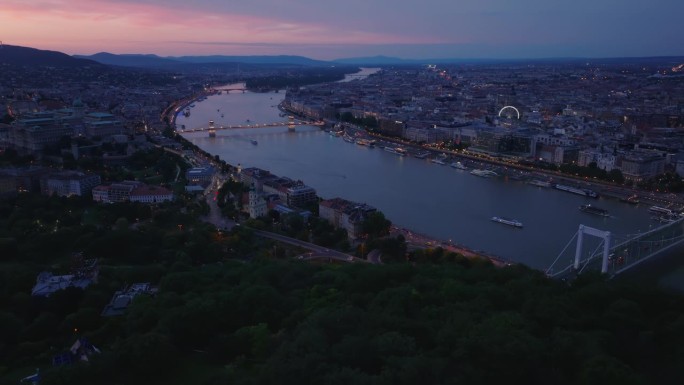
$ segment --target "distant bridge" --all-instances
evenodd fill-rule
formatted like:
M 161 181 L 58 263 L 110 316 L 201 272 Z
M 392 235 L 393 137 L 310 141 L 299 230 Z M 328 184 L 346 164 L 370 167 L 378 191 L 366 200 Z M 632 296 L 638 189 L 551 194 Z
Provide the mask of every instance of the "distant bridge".
M 326 123 L 322 121 L 317 121 L 313 122 L 309 121 L 287 121 L 283 122 L 277 122 L 258 124 L 250 124 L 228 125 L 201 127 L 186 129 L 177 129 L 177 131 L 181 133 L 204 132 L 214 132 L 217 130 L 240 129 L 251 128 L 280 127 L 288 127 L 288 129 L 293 130 L 295 126 L 322 126 Z
M 547 275 L 554 278 L 571 279 L 586 271 L 597 270 L 612 277 L 616 276 L 645 262 L 680 244 L 684 241 L 684 216 L 648 231 L 622 237 L 618 237 L 608 232 L 581 225 L 578 230 L 552 264 L 546 271 Z M 585 235 L 599 237 L 601 241 L 596 249 L 587 253 L 583 248 Z M 570 258 L 570 262 L 567 266 L 568 256 L 565 252 L 572 243 L 577 238 L 574 256 Z M 615 237 L 616 243 L 612 242 Z
M 237 91 L 246 92 L 247 90 L 247 88 L 225 88 L 221 89 L 216 89 L 217 92 L 224 92 L 228 93 L 231 91 Z

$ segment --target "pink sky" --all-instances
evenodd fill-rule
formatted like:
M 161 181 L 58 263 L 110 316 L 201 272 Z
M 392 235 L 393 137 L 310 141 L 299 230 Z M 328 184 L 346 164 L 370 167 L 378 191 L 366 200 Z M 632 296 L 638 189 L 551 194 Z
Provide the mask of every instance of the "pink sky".
M 90 54 L 103 51 L 115 53 L 152 53 L 164 56 L 201 54 L 254 55 L 297 54 L 319 59 L 382 54 L 403 57 L 539 57 L 562 56 L 646 56 L 684 54 L 680 40 L 684 33 L 684 26 L 678 15 L 684 14 L 684 2 L 677 0 L 656 0 L 658 7 L 644 0 L 578 0 L 562 2 L 543 0 L 347 0 L 343 1 L 307 0 L 3 0 L 0 15 L 0 39 L 6 44 L 56 50 L 72 54 Z

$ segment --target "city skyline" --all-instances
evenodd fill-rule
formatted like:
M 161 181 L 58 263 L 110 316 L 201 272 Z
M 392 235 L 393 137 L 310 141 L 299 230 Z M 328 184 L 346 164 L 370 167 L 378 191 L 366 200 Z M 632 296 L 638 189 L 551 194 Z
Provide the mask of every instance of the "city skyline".
M 16 0 L 9 0 L 0 16 L 0 39 L 5 43 L 86 55 L 104 51 L 120 54 L 131 53 L 149 53 L 164 56 L 200 55 L 300 55 L 323 60 L 360 56 L 386 55 L 408 59 L 429 58 L 477 58 L 614 57 L 683 55 L 684 50 L 674 44 L 684 31 L 684 27 L 676 18 L 684 9 L 683 3 L 667 0 L 648 3 L 644 1 L 606 1 L 599 4 L 585 0 L 571 3 L 554 3 L 530 0 L 513 4 L 498 0 L 445 3 L 439 0 L 429 0 L 419 5 L 409 1 L 392 2 L 351 0 L 343 3 L 307 3 L 303 0 L 288 4 L 267 0 L 229 4 L 208 0 L 189 3 L 180 1 L 47 0 L 28 3 Z

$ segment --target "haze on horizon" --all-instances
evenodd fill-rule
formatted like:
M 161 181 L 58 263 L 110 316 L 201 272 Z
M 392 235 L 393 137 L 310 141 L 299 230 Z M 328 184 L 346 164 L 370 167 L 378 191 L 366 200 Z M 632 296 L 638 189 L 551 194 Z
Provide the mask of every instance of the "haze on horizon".
M 227 2 L 215 0 L 4 0 L 0 20 L 0 39 L 3 43 L 60 51 L 71 54 L 91 54 L 104 51 L 115 53 L 151 53 L 163 56 L 199 55 L 300 55 L 323 60 L 349 57 L 383 55 L 405 58 L 505 58 L 568 57 L 620 57 L 684 55 L 682 16 L 684 4 L 681 0 L 603 0 L 599 1 L 497 0 L 352 0 L 331 2 L 308 0 L 248 0 Z

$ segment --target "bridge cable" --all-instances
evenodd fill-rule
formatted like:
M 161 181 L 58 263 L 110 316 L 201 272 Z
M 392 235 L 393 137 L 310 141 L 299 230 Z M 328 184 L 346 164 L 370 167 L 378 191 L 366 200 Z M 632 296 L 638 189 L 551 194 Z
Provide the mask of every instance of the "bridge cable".
M 563 254 L 577 236 L 579 231 L 577 231 L 566 245 L 554 261 L 545 272 L 548 276 L 553 267 Z

